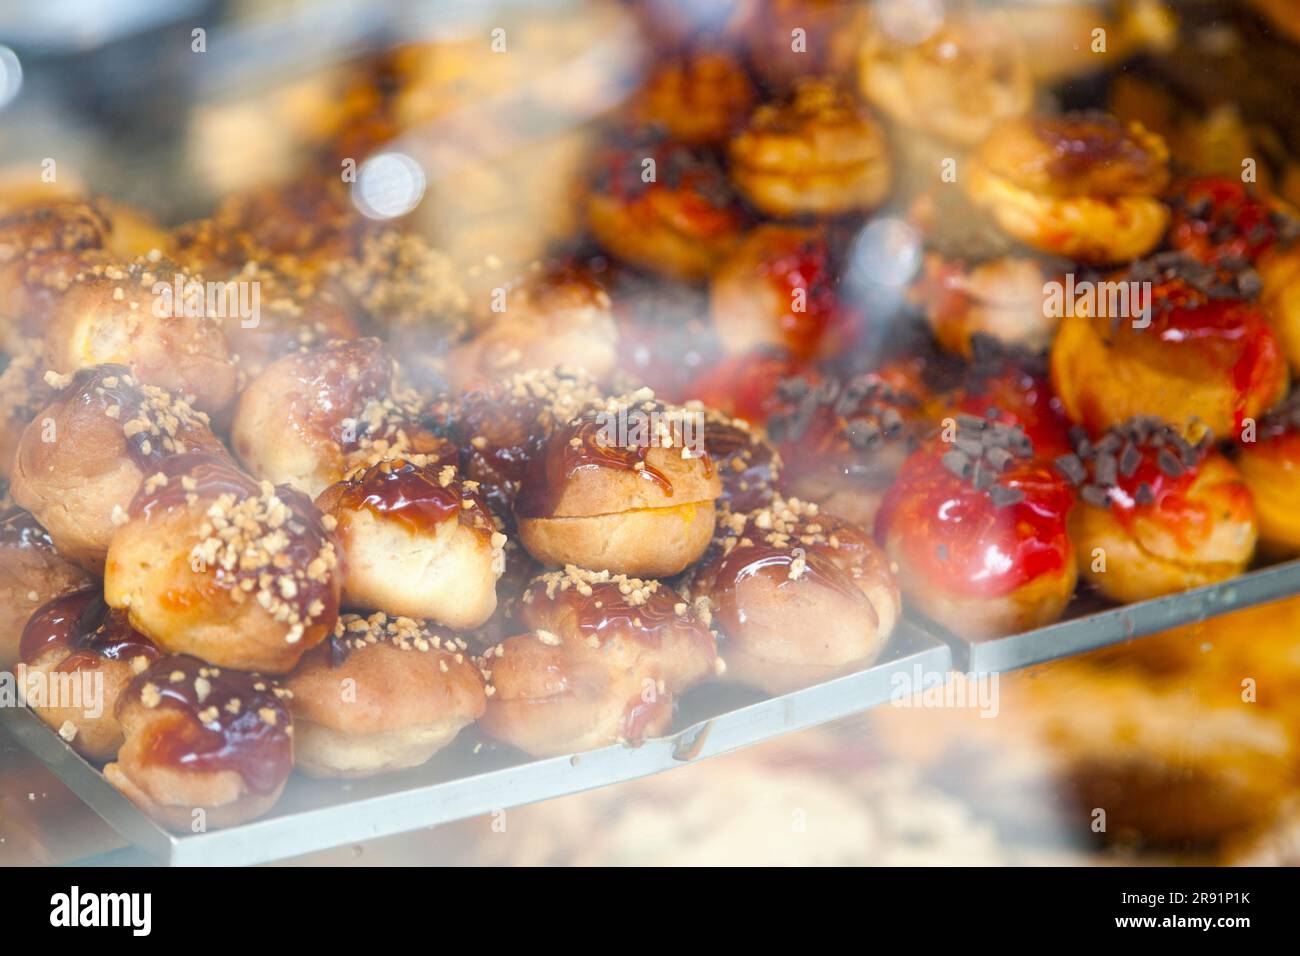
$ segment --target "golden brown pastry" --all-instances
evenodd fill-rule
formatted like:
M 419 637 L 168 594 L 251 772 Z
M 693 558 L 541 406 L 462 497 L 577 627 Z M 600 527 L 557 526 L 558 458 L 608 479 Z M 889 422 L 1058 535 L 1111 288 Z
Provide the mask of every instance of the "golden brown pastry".
M 701 556 L 712 536 L 721 483 L 704 443 L 703 414 L 656 401 L 651 390 L 643 389 L 590 410 L 555 432 L 530 463 L 514 506 L 521 541 L 531 555 L 547 566 L 569 565 L 646 577 L 674 575 Z
M 214 414 L 226 409 L 235 395 L 236 371 L 222 329 L 222 323 L 239 323 L 241 316 L 215 316 L 214 311 L 231 311 L 226 297 L 219 307 L 209 308 L 208 287 L 179 267 L 154 253 L 125 263 L 96 263 L 78 271 L 50 308 L 44 330 L 44 359 L 48 367 L 64 375 L 94 365 L 113 363 L 127 366 L 138 379 L 186 397 L 197 407 Z
M 84 589 L 95 581 L 79 566 L 63 558 L 56 550 L 48 534 L 30 513 L 16 507 L 0 510 L 0 670 L 8 669 L 20 659 L 19 647 L 23 629 L 37 608 L 67 593 Z
M 46 724 L 79 753 L 91 760 L 104 761 L 114 757 L 123 741 L 123 732 L 116 715 L 116 704 L 131 681 L 161 657 L 161 652 L 149 639 L 132 628 L 123 613 L 108 608 L 98 586 L 59 597 L 37 609 L 22 632 L 21 659 L 27 670 L 29 686 L 38 687 L 36 699 L 28 695 L 27 704 Z M 40 674 L 44 680 L 33 683 L 33 674 Z
M 940 28 L 921 37 L 893 34 L 878 24 L 867 33 L 859 59 L 859 87 L 871 104 L 902 127 L 962 146 L 973 146 L 984 140 L 995 123 L 1024 114 L 1032 104 L 1033 86 L 1024 51 L 1014 34 L 996 13 L 982 12 L 976 15 L 954 14 L 945 18 Z
M 433 630 L 423 622 L 376 612 L 367 616 L 351 613 L 340 616 L 331 638 L 308 653 L 284 683 L 292 695 L 296 768 L 314 777 L 362 777 L 420 765 L 452 741 L 462 729 L 483 715 L 487 700 L 484 680 L 461 638 Z
M 1158 198 L 1169 180 L 1168 150 L 1162 139 L 1134 122 L 1127 126 L 1103 114 L 1069 114 L 1062 116 L 1034 116 L 1003 121 L 995 127 L 973 157 L 961 179 L 974 203 L 989 212 L 1009 235 L 1040 251 L 1094 264 L 1127 262 L 1147 254 L 1158 244 L 1169 221 L 1169 210 Z
M 1074 453 L 1057 459 L 1056 468 L 1079 489 L 1079 501 L 1070 517 L 1070 532 L 1083 576 L 1106 597 L 1122 603 L 1135 602 L 1230 578 L 1242 572 L 1253 555 L 1257 534 L 1255 512 L 1251 494 L 1238 471 L 1223 455 L 1212 449 L 1208 433 L 1194 444 L 1157 419 L 1137 418 L 1115 427 L 1094 441 L 1078 434 Z
M 539 576 L 524 594 L 519 617 L 530 632 L 513 636 L 486 651 L 480 662 L 493 688 L 481 725 L 485 733 L 529 753 L 546 756 L 586 750 L 623 741 L 634 744 L 669 729 L 676 696 L 715 673 L 718 664 L 713 635 L 694 609 L 661 582 L 569 568 Z
M 1180 427 L 1196 419 L 1221 437 L 1238 437 L 1247 418 L 1258 418 L 1286 393 L 1287 371 L 1275 331 L 1257 306 L 1246 299 L 1248 275 L 1223 273 L 1175 253 L 1139 263 L 1116 280 L 1152 290 L 1143 316 L 1101 316 L 1085 305 L 1063 319 L 1051 353 L 1051 379 L 1069 418 L 1096 433 L 1136 416 L 1153 416 Z
M 0 374 L 0 477 L 10 478 L 21 435 L 32 419 L 51 402 L 57 390 L 45 381 L 39 340 L 17 339 L 13 344 L 14 351 L 8 357 L 8 363 Z
M 632 106 L 636 122 L 662 128 L 674 139 L 687 144 L 714 143 L 724 140 L 742 124 L 749 113 L 755 98 L 753 86 L 741 66 L 727 52 L 707 49 L 687 52 L 659 65 L 636 96 Z
M 173 655 L 163 657 L 135 678 L 120 698 L 116 714 L 126 739 L 115 760 L 103 769 L 106 778 L 151 817 L 171 829 L 182 832 L 198 832 L 237 825 L 265 814 L 277 801 L 293 768 L 293 721 L 287 701 L 288 692 L 261 677 L 209 665 L 194 657 Z
M 748 513 L 726 515 L 713 549 L 692 573 L 688 583 L 690 596 L 706 601 L 723 640 L 720 649 L 727 663 L 727 679 L 759 687 L 776 695 L 860 669 L 874 660 L 885 646 L 902 612 L 899 592 L 884 555 L 865 531 L 819 510 L 816 504 L 777 497 L 771 504 Z
M 762 211 L 772 216 L 833 215 L 872 209 L 883 200 L 891 182 L 891 165 L 881 130 L 872 117 L 852 96 L 824 79 L 801 79 L 789 100 L 758 107 L 746 128 L 729 142 L 732 177 L 747 199 Z
M 1296 492 L 1300 485 L 1300 410 L 1295 391 L 1287 399 L 1259 421 L 1249 441 L 1242 441 L 1237 447 L 1235 464 L 1253 499 L 1258 525 L 1260 551 L 1272 557 L 1290 557 L 1300 553 L 1300 510 L 1296 506 Z
M 504 570 L 506 536 L 498 529 L 476 482 L 459 478 L 455 464 L 442 464 L 414 456 L 384 460 L 358 469 L 323 491 L 316 500 L 316 507 L 334 518 L 346 560 L 342 599 L 350 606 L 373 607 L 398 616 L 428 618 L 462 631 L 484 624 L 496 608 L 495 583 Z
M 102 572 L 104 559 L 120 518 L 144 481 L 167 459 L 188 452 L 200 451 L 225 457 L 227 453 L 210 429 L 206 415 L 158 387 L 141 383 L 124 365 L 104 365 L 80 370 L 74 375 L 61 378 L 49 372 L 49 382 L 59 388 L 56 398 L 29 423 L 21 437 L 11 476 L 11 489 L 15 502 L 32 513 L 48 531 L 60 554 L 93 572 Z
M 111 606 L 127 611 L 132 624 L 168 652 L 194 654 L 219 666 L 276 673 L 291 671 L 303 653 L 330 635 L 339 610 L 342 570 L 334 519 L 319 512 L 307 497 L 292 489 L 254 481 L 224 456 L 194 452 L 165 459 L 140 489 L 112 540 L 105 567 L 104 595 Z
M 1032 442 L 1019 427 L 961 414 L 949 443 L 940 437 L 919 448 L 908 460 L 881 503 L 874 531 L 894 566 L 908 606 L 960 635 L 975 639 L 1009 634 L 1042 626 L 1059 618 L 1073 594 L 1078 574 L 1074 547 L 1066 523 L 1075 498 L 1069 483 L 1050 466 L 1036 459 Z

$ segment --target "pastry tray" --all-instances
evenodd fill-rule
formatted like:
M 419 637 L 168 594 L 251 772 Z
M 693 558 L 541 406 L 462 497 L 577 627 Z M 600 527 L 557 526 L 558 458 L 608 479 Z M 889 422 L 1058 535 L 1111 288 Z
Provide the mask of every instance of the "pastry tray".
M 245 825 L 197 834 L 173 834 L 159 827 L 110 785 L 96 766 L 83 759 L 25 708 L 0 708 L 0 723 L 125 839 L 159 863 L 171 865 L 247 865 L 264 863 L 440 824 L 640 777 L 841 718 L 899 697 L 900 689 L 951 671 L 952 655 L 947 645 L 907 621 L 899 625 L 882 661 L 862 671 L 775 698 L 726 684 L 700 686 L 681 700 L 672 733 L 634 747 L 618 745 L 568 756 L 537 760 L 484 740 L 471 727 L 427 764 L 407 771 L 352 781 L 318 781 L 294 773 L 273 812 Z
M 157 862 L 170 865 L 246 865 L 264 863 L 449 822 L 645 776 L 844 717 L 900 698 L 906 688 L 920 689 L 951 671 L 976 672 L 1009 670 L 1059 658 L 1300 593 L 1300 559 L 1256 570 L 1222 583 L 1123 607 L 1104 607 L 1085 597 L 1074 602 L 1065 621 L 997 640 L 967 641 L 927 621 L 910 617 L 901 622 L 882 661 L 862 671 L 775 698 L 726 684 L 700 686 L 682 699 L 671 734 L 632 747 L 619 745 L 568 756 L 537 760 L 487 741 L 470 728 L 424 767 L 356 781 L 316 781 L 294 773 L 273 812 L 241 826 L 197 834 L 174 835 L 158 826 L 107 783 L 97 767 L 83 759 L 26 709 L 0 709 L 0 724 L 130 843 Z

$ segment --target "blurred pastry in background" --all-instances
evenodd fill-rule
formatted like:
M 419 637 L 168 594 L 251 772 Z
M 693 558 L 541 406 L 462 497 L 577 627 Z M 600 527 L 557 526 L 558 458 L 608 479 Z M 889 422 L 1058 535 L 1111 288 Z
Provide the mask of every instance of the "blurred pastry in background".
M 843 81 L 851 76 L 856 56 L 870 17 L 868 5 L 832 0 L 738 0 L 727 28 L 728 36 L 735 39 L 746 53 L 748 61 L 765 85 L 778 89 L 786 88 L 811 75 L 831 76 Z
M 1134 122 L 1126 126 L 1105 114 L 1073 114 L 1058 116 L 1038 115 L 1001 121 L 979 148 L 962 179 L 973 202 L 988 211 L 1009 235 L 1042 252 L 1097 265 L 1126 262 L 1150 252 L 1162 239 L 1170 214 L 1159 198 L 1169 179 L 1169 150 L 1162 139 Z
M 95 581 L 85 570 L 63 557 L 57 552 L 49 535 L 29 512 L 11 505 L 0 511 L 0 670 L 10 669 L 20 658 L 20 641 L 24 627 L 38 607 L 65 594 L 87 588 Z
M 663 128 L 670 138 L 687 144 L 714 143 L 726 140 L 748 117 L 755 99 L 755 91 L 742 66 L 727 51 L 706 49 L 687 51 L 657 66 L 633 100 L 631 107 L 636 122 Z
M 1295 505 L 1295 490 L 1300 479 L 1300 397 L 1294 391 L 1285 401 L 1261 418 L 1249 440 L 1237 444 L 1235 463 L 1253 499 L 1258 522 L 1260 551 L 1271 557 L 1289 557 L 1300 553 L 1300 516 Z
M 891 164 L 883 133 L 873 117 L 853 96 L 826 78 L 808 78 L 800 80 L 788 98 L 758 106 L 744 130 L 731 139 L 728 148 L 732 178 L 746 198 L 761 211 L 776 217 L 789 218 L 805 215 L 830 216 L 873 209 L 883 201 L 892 181 Z

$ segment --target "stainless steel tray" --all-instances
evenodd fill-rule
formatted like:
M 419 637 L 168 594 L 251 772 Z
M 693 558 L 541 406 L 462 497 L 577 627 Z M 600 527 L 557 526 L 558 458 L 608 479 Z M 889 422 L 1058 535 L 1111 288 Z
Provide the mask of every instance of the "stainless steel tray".
M 1064 619 L 1051 625 L 1015 635 L 989 640 L 968 640 L 935 623 L 917 618 L 920 627 L 953 647 L 955 668 L 970 672 L 1007 671 L 1073 655 L 1300 593 L 1300 559 L 1247 572 L 1226 582 L 1195 588 L 1184 592 L 1124 606 L 1109 605 L 1083 591 L 1067 611 Z
M 882 661 L 861 672 L 774 698 L 728 685 L 701 686 L 683 699 L 671 735 L 646 741 L 640 747 L 613 746 L 570 756 L 539 760 L 485 742 L 470 730 L 426 765 L 405 772 L 350 782 L 313 781 L 294 774 L 272 814 L 240 827 L 178 836 L 159 827 L 112 787 L 94 765 L 84 760 L 26 709 L 0 709 L 0 723 L 124 838 L 160 862 L 171 865 L 248 865 L 278 860 L 478 815 L 640 777 L 844 717 L 896 698 L 899 687 L 912 686 L 918 675 L 948 674 L 953 664 L 949 647 L 906 621 L 898 629 Z

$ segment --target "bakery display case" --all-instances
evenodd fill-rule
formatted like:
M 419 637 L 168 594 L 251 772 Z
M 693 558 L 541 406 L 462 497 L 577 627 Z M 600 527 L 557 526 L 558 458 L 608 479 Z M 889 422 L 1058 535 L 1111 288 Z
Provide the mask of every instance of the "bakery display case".
M 1267 0 L 542 0 L 483 3 L 116 2 L 80 12 L 19 1 L 0 15 L 0 589 L 0 862 L 197 865 L 1282 864 L 1300 862 L 1300 617 L 1300 408 L 1291 384 L 1300 366 L 1300 124 L 1289 90 L 1300 77 L 1300 12 Z

